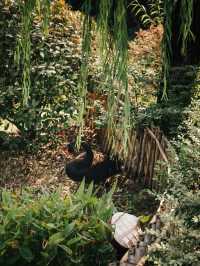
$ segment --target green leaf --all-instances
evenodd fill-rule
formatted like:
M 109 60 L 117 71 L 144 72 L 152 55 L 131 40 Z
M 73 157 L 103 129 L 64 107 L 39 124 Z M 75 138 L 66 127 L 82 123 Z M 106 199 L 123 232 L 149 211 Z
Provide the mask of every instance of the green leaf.
M 67 242 L 67 246 L 68 244 L 69 246 L 81 241 L 81 237 L 76 237 L 71 239 Z
M 136 12 L 135 12 L 136 17 L 137 16 L 142 12 L 139 8 Z
M 76 193 L 76 196 L 80 196 L 84 194 L 85 186 L 85 179 L 83 179 L 79 187 L 79 188 Z
M 7 205 L 6 206 L 10 205 L 12 201 L 11 194 L 8 192 L 4 190 L 2 193 L 2 197 L 3 205 Z
M 105 228 L 109 231 L 110 231 L 111 233 L 112 229 L 111 225 L 105 222 L 101 219 L 99 219 L 100 222 L 104 227 Z
M 44 52 L 42 51 L 40 51 L 40 55 L 43 59 L 44 57 Z
M 93 190 L 94 186 L 93 182 L 91 182 L 87 190 L 87 196 L 91 197 L 92 195 Z
M 44 223 L 42 224 L 45 228 L 50 229 L 56 229 L 56 225 L 52 223 Z
M 64 245 L 57 245 L 64 250 L 67 254 L 71 256 L 72 254 L 72 250 L 68 247 Z
M 34 256 L 32 252 L 29 247 L 25 246 L 23 246 L 19 248 L 19 252 L 22 257 L 28 262 L 31 262 L 33 260 Z
M 147 215 L 148 216 L 142 215 L 144 216 L 140 216 L 139 219 L 141 223 L 146 223 L 150 221 L 151 216 Z
M 59 232 L 54 234 L 49 238 L 49 240 L 48 245 L 53 246 L 55 246 L 62 242 L 65 238 L 63 235 L 63 233 Z
M 75 224 L 74 222 L 73 222 L 69 224 L 65 227 L 64 232 L 65 238 L 69 236 L 72 232 L 74 228 Z

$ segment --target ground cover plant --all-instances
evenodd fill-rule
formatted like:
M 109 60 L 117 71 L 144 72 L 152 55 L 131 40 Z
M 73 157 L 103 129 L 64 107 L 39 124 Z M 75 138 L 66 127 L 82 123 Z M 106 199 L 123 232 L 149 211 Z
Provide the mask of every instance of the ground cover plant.
M 33 191 L 22 191 L 21 194 L 17 193 L 13 193 L 5 190 L 1 191 L 0 214 L 0 265 L 6 265 L 77 265 L 107 265 L 106 263 L 112 259 L 114 255 L 114 251 L 109 241 L 112 237 L 112 229 L 109 225 L 109 221 L 112 215 L 114 208 L 112 201 L 112 195 L 113 191 L 103 195 L 101 198 L 97 198 L 94 193 L 92 184 L 86 189 L 83 182 L 75 194 L 63 198 L 58 191 L 50 194 L 48 193 L 41 195 L 34 195 Z
M 187 135 L 179 135 L 179 139 L 173 142 L 173 147 L 176 152 L 176 158 L 171 165 L 171 170 L 170 174 L 165 173 L 165 180 L 167 180 L 164 198 L 168 209 L 162 218 L 164 223 L 164 227 L 162 231 L 158 236 L 159 240 L 152 250 L 150 256 L 151 265 L 173 265 L 194 266 L 198 265 L 200 257 L 199 247 L 200 243 L 199 235 L 200 223 L 200 193 L 199 189 L 200 183 L 200 153 L 199 122 L 199 88 L 198 88 L 188 111 L 189 111 L 188 117 L 184 122 L 184 127 L 187 128 Z M 159 196 L 163 197 L 163 194 Z

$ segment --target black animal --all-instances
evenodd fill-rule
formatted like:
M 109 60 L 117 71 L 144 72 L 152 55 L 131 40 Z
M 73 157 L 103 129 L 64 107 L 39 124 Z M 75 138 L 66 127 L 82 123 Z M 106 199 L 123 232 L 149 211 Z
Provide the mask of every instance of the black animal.
M 95 165 L 92 165 L 93 157 L 93 153 L 91 148 L 89 144 L 83 142 L 82 146 L 85 151 L 85 152 L 80 155 L 73 160 L 65 164 L 65 172 L 72 180 L 77 181 L 81 181 L 85 176 L 85 180 L 88 184 L 92 181 L 97 184 L 101 183 L 105 183 L 108 178 L 121 172 L 121 165 L 119 161 L 115 159 L 105 159 L 104 161 L 96 163 Z M 74 149 L 74 144 L 72 143 L 73 144 L 68 144 L 68 151 L 73 153 Z
M 65 164 L 65 172 L 69 177 L 75 181 L 80 181 L 91 166 L 93 161 L 93 156 L 94 158 L 93 152 L 90 145 L 88 143 L 84 143 L 80 146 L 83 148 L 84 152 L 82 153 L 74 159 L 69 162 Z M 67 145 L 67 148 L 69 152 L 73 152 L 74 150 L 74 143 L 71 143 Z
M 103 160 L 105 161 L 99 162 L 89 168 L 86 172 L 84 176 L 86 182 L 92 182 L 92 181 L 96 184 L 105 183 L 108 178 L 115 175 L 120 173 L 121 171 L 121 164 L 116 160 L 108 159 Z

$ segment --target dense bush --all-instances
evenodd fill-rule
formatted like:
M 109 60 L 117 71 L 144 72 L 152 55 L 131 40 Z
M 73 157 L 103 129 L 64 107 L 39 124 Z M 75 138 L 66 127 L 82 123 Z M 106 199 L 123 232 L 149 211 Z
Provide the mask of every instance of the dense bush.
M 200 226 L 200 194 L 199 190 L 200 180 L 200 131 L 199 124 L 200 120 L 199 111 L 199 105 L 200 103 L 198 93 L 196 93 L 190 106 L 189 107 L 188 119 L 184 120 L 184 127 L 187 133 L 182 137 L 174 142 L 174 146 L 177 153 L 177 159 L 172 166 L 171 173 L 166 176 L 168 184 L 165 197 L 166 205 L 169 209 L 163 217 L 164 225 L 161 235 L 159 235 L 160 241 L 153 249 L 150 255 L 150 259 L 154 265 L 159 265 L 166 266 L 171 265 L 190 266 L 194 266 L 198 265 L 200 258 L 199 246 L 200 246 L 199 230 Z
M 151 251 L 149 261 L 151 261 L 153 266 L 154 265 L 166 266 L 170 265 L 189 266 L 197 266 L 200 259 L 199 247 L 200 243 L 199 235 L 200 219 L 200 194 L 198 190 L 190 190 L 183 184 L 186 177 L 178 169 L 173 169 L 171 178 L 175 183 L 173 187 L 169 190 L 165 197 L 165 202 L 169 210 L 163 215 L 162 219 L 164 223 L 164 226 L 160 235 L 158 235 L 159 242 L 155 245 Z
M 74 195 L 64 198 L 60 196 L 58 192 L 56 193 L 39 196 L 34 195 L 29 192 L 22 192 L 21 196 L 4 190 L 1 194 L 0 211 L 0 265 L 43 265 L 89 265 L 107 265 L 108 261 L 113 258 L 114 253 L 109 242 L 111 235 L 111 228 L 107 223 L 113 214 L 112 191 L 104 195 L 99 200 L 92 191 L 94 186 L 90 185 L 86 190 L 83 182 L 78 190 Z
M 182 212 L 171 212 L 162 219 L 166 224 L 166 230 L 161 234 L 160 238 L 160 243 L 154 246 L 151 252 L 149 260 L 153 263 L 151 265 L 167 266 L 171 265 L 176 266 L 197 266 L 200 260 L 199 247 L 200 243 L 199 238 L 199 213 L 199 195 L 191 195 L 185 195 L 184 200 L 181 205 L 175 207 L 176 211 L 180 210 Z
M 1 58 L 0 71 L 0 117 L 8 120 L 15 124 L 20 130 L 24 137 L 33 139 L 41 134 L 49 138 L 54 131 L 59 130 L 58 125 L 63 125 L 67 127 L 70 122 L 70 118 L 74 115 L 77 98 L 77 91 L 78 71 L 80 63 L 80 41 L 76 41 L 80 33 L 77 29 L 72 27 L 73 22 L 62 13 L 62 9 L 67 8 L 58 5 L 59 1 L 56 2 L 53 8 L 48 36 L 44 37 L 40 21 L 36 18 L 32 26 L 31 35 L 32 46 L 31 49 L 31 73 L 30 71 L 31 85 L 30 98 L 27 106 L 23 106 L 22 101 L 22 66 L 17 67 L 14 61 L 16 46 L 20 25 L 20 18 L 18 2 L 12 1 L 9 7 L 2 3 L 0 5 L 0 54 Z

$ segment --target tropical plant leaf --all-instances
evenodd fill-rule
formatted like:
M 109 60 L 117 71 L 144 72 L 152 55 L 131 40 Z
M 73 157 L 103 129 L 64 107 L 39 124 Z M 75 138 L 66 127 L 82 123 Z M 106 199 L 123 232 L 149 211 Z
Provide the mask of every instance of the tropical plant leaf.
M 81 197 L 83 194 L 84 196 L 85 186 L 85 178 L 84 178 L 81 183 L 76 193 L 76 196 Z
M 60 243 L 64 241 L 63 240 L 65 239 L 63 232 L 58 232 L 50 236 L 48 243 L 49 246 L 56 246 Z
M 19 252 L 22 257 L 28 262 L 30 263 L 34 258 L 34 256 L 31 250 L 28 246 L 23 246 L 19 248 Z
M 64 245 L 59 244 L 58 246 L 62 249 L 67 253 L 67 255 L 71 256 L 72 254 L 72 250 L 68 247 Z

